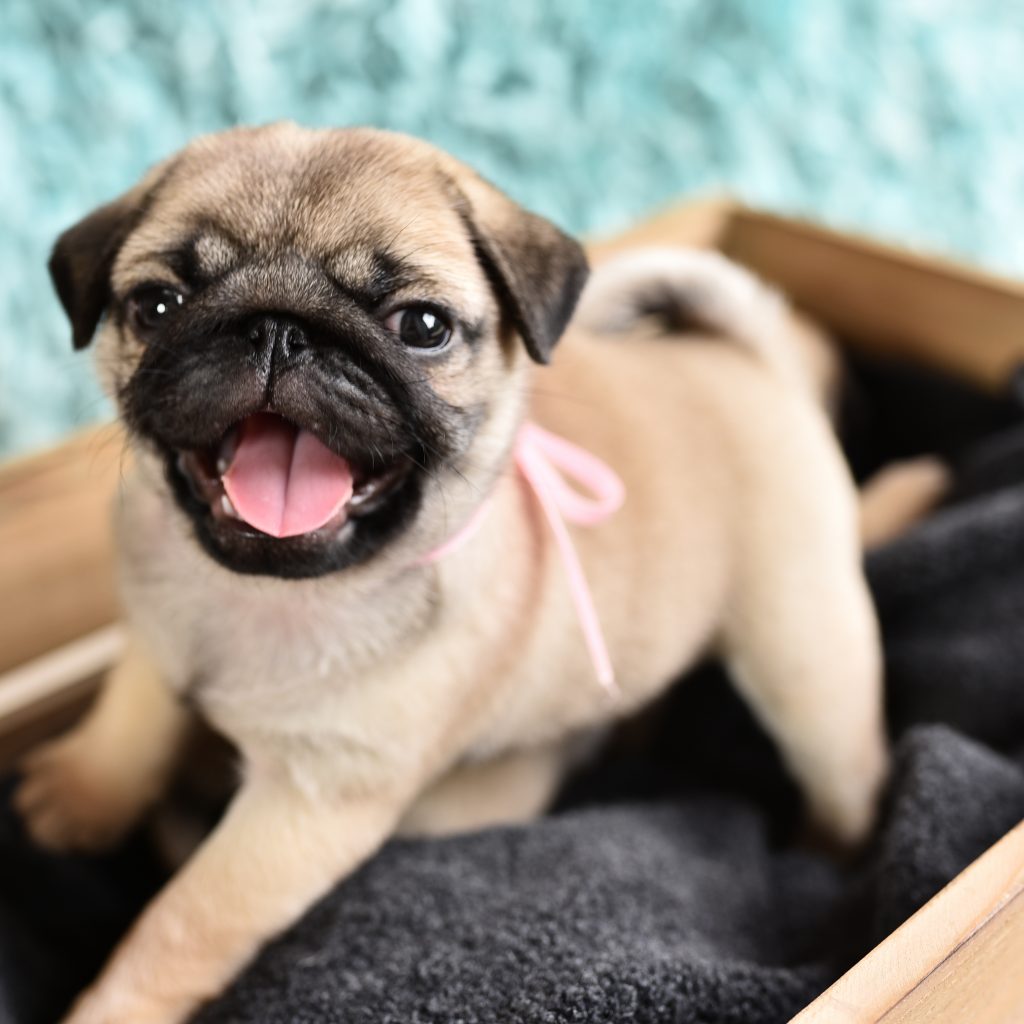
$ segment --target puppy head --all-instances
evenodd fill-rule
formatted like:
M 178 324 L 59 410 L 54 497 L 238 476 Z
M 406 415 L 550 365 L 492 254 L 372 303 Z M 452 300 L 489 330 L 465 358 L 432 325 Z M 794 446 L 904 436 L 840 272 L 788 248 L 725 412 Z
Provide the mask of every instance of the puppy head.
M 203 137 L 154 170 L 129 193 L 96 211 L 59 237 L 49 267 L 79 348 L 95 340 L 101 378 L 118 405 L 142 460 L 159 461 L 173 499 L 190 519 L 200 544 L 230 570 L 286 576 L 314 576 L 368 561 L 406 533 L 440 541 L 466 504 L 484 494 L 505 462 L 522 410 L 523 376 L 530 359 L 545 363 L 570 317 L 588 270 L 581 248 L 550 223 L 522 209 L 454 159 L 417 140 L 373 130 L 312 131 L 285 124 Z

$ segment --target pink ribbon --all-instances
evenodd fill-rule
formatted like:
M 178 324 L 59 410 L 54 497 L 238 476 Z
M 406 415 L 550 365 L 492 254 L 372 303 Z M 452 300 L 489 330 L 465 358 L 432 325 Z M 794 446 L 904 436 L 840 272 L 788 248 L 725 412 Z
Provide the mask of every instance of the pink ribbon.
M 519 430 L 513 453 L 516 466 L 531 488 L 548 522 L 562 561 L 578 619 L 598 681 L 613 697 L 618 694 L 613 669 L 590 589 L 566 524 L 593 526 L 603 522 L 620 508 L 625 498 L 625 485 L 610 467 L 591 453 L 528 421 Z M 481 504 L 467 523 L 455 534 L 420 560 L 420 564 L 433 564 L 463 545 L 478 529 L 490 506 L 489 498 Z M 588 494 L 571 487 L 566 478 Z

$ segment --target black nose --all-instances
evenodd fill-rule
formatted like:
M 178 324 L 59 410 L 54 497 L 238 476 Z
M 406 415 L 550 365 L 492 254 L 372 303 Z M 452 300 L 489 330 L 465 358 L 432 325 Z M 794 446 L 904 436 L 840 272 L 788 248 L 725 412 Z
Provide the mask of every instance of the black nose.
M 301 325 L 285 317 L 273 315 L 260 315 L 248 323 L 247 337 L 255 350 L 259 364 L 268 366 L 273 362 L 283 360 L 288 358 L 307 345 L 307 337 Z

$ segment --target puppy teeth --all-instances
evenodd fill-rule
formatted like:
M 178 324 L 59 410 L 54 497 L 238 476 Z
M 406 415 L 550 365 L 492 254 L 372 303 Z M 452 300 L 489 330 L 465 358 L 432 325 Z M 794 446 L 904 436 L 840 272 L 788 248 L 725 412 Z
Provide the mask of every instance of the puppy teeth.
M 222 511 L 230 517 L 238 519 L 239 517 L 234 507 L 229 498 L 226 494 L 222 494 L 220 501 Z
M 239 435 L 238 428 L 232 428 L 225 436 L 220 445 L 216 462 L 217 473 L 222 476 L 228 471 L 237 451 Z

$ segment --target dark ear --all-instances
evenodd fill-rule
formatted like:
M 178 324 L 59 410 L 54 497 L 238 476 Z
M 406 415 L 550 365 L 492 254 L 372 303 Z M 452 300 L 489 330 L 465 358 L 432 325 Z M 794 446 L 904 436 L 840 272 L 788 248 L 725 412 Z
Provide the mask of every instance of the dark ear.
M 483 265 L 507 314 L 520 334 L 531 357 L 539 363 L 547 363 L 554 347 L 569 322 L 589 273 L 587 259 L 579 243 L 545 219 L 522 208 L 476 175 L 458 181 L 469 208 L 464 214 Z
M 134 191 L 97 209 L 60 235 L 55 245 L 48 264 L 50 275 L 62 305 L 71 323 L 74 348 L 79 349 L 89 345 L 101 317 L 110 300 L 110 275 L 113 263 L 128 234 L 137 222 L 140 211 L 140 200 Z

